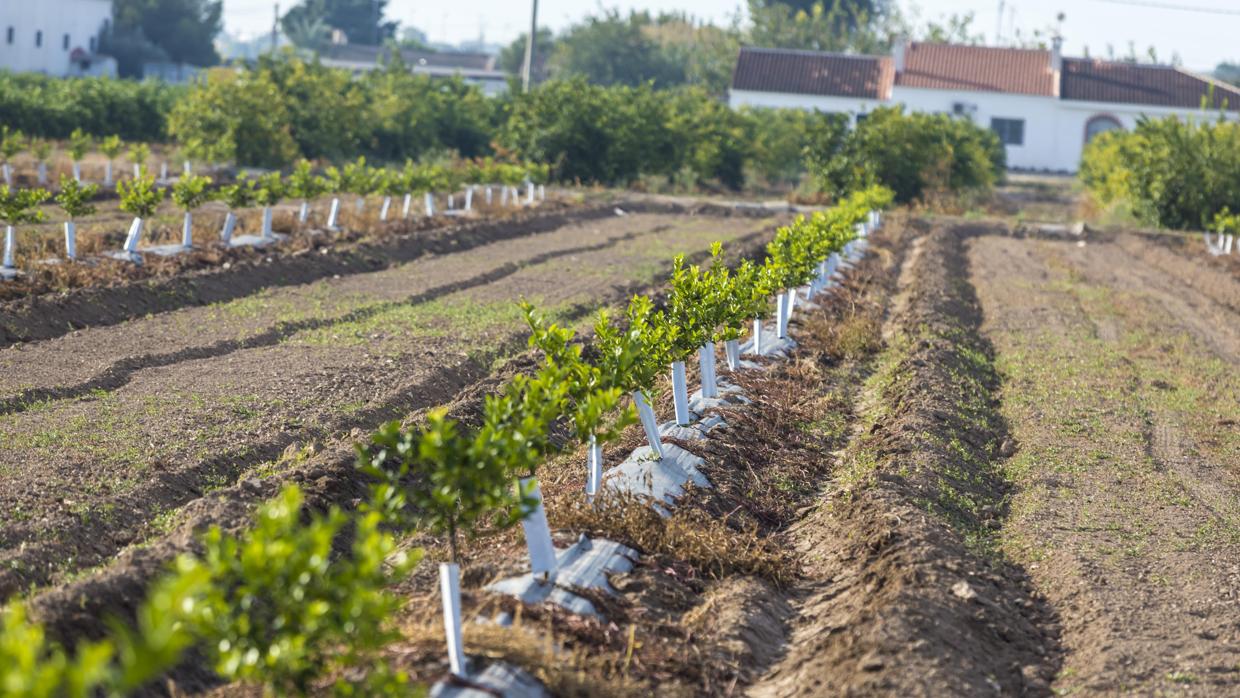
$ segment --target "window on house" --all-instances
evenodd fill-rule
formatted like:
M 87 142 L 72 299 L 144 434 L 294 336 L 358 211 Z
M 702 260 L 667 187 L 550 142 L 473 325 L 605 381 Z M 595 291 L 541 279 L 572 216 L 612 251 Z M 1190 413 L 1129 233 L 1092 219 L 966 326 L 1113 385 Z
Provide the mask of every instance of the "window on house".
M 67 33 L 63 35 L 63 49 L 67 51 L 70 47 L 70 35 Z
M 991 128 L 999 137 L 1001 142 L 1005 145 L 1023 145 L 1025 120 L 1021 119 L 999 118 L 991 118 Z
M 41 30 L 37 30 L 35 37 L 35 47 L 42 47 L 43 34 Z
M 15 33 L 15 28 L 12 26 L 8 26 L 6 34 L 6 40 L 7 44 L 11 45 L 14 43 Z

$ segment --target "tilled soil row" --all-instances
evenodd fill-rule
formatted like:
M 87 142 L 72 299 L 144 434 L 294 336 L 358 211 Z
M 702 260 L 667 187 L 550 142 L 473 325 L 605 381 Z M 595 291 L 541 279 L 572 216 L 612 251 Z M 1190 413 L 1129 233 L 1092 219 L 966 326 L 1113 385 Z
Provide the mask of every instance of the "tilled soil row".
M 539 478 L 558 541 L 565 545 L 582 533 L 624 544 L 642 552 L 633 571 L 609 578 L 617 596 L 581 591 L 600 611 L 603 618 L 578 617 L 555 605 L 527 606 L 481 589 L 491 581 L 523 572 L 524 549 L 519 531 L 487 536 L 468 544 L 463 553 L 466 617 L 490 618 L 503 611 L 517 620 L 512 628 L 468 622 L 465 627 L 467 653 L 482 664 L 499 659 L 524 668 L 558 696 L 739 695 L 783 654 L 792 610 L 788 596 L 800 577 L 800 562 L 788 547 L 787 530 L 813 506 L 835 463 L 830 452 L 846 445 L 856 388 L 881 343 L 878 334 L 884 302 L 894 281 L 896 227 L 873 238 L 872 253 L 849 272 L 844 284 L 814 299 L 817 309 L 801 308 L 793 319 L 799 346 L 788 359 L 758 359 L 764 368 L 722 376 L 742 388 L 752 404 L 720 410 L 727 424 L 704 441 L 666 440 L 705 459 L 701 468 L 712 487 L 690 487 L 664 519 L 638 499 L 625 496 L 603 497 L 594 507 L 582 503 L 585 474 L 582 452 L 558 458 L 540 470 Z M 411 598 L 400 618 L 406 640 L 389 649 L 389 660 L 419 681 L 434 682 L 446 673 L 433 565 L 424 563 L 401 589 Z M 606 467 L 616 465 L 645 440 L 640 429 L 634 426 L 605 451 Z M 478 393 L 454 402 L 450 414 L 467 421 L 477 415 Z M 417 540 L 434 560 L 443 558 L 443 542 L 426 537 Z M 655 407 L 661 415 L 672 412 L 666 384 Z M 690 366 L 690 384 L 699 380 Z
M 436 373 L 429 380 L 395 386 L 380 405 L 372 404 L 335 429 L 341 436 L 330 438 L 316 454 L 294 454 L 284 470 L 266 477 L 247 476 L 206 496 L 197 496 L 198 487 L 188 480 L 163 483 L 177 491 L 134 494 L 136 501 L 180 496 L 184 502 L 178 509 L 178 527 L 168 535 L 123 549 L 105 568 L 38 593 L 31 601 L 32 613 L 47 625 L 50 636 L 66 640 L 102 636 L 109 616 L 131 617 L 150 581 L 178 554 L 196 548 L 196 535 L 213 524 L 233 532 L 247 525 L 253 506 L 275 495 L 286 484 L 294 483 L 302 487 L 308 509 L 323 510 L 332 505 L 352 508 L 367 494 L 364 479 L 354 468 L 354 443 L 365 436 L 369 428 L 394 415 L 405 415 L 405 422 L 418 420 L 427 410 L 447 402 L 455 415 L 468 418 L 467 412 L 481 402 L 481 396 L 499 387 L 514 372 L 531 365 L 532 355 L 519 353 L 528 333 L 516 330 L 501 340 L 498 356 L 515 354 L 500 371 L 492 374 L 486 361 L 465 361 Z M 84 567 L 111 556 L 120 548 L 100 533 L 102 523 L 93 522 L 94 534 L 59 535 L 14 551 L 10 558 L 22 562 L 27 569 L 40 569 L 30 561 L 61 559 L 70 553 Z M 278 432 L 261 444 L 248 444 L 244 454 L 232 454 L 229 467 L 242 474 L 250 464 L 277 457 L 294 441 Z M 730 254 L 741 257 L 759 254 L 771 231 L 761 229 L 732 240 Z M 638 292 L 658 297 L 663 287 L 632 284 L 607 290 L 604 299 L 615 302 Z M 4 582 L 13 588 L 39 581 L 26 578 L 11 578 Z M 567 314 L 568 321 L 594 310 L 582 307 Z M 687 257 L 692 262 L 705 258 L 710 252 L 700 251 Z M 198 676 L 193 669 L 180 678 Z M 77 549 L 65 547 L 77 543 Z
M 463 251 L 486 243 L 541 233 L 575 222 L 594 220 L 614 215 L 617 207 L 632 213 L 701 213 L 721 216 L 770 214 L 766 212 L 711 204 L 681 205 L 628 200 L 580 207 L 549 201 L 535 210 L 498 218 L 447 225 L 444 218 L 392 220 L 371 231 L 330 231 L 315 228 L 295 235 L 282 245 L 270 248 L 208 246 L 178 257 L 164 258 L 149 254 L 145 266 L 107 262 L 101 276 L 83 287 L 57 292 L 10 283 L 2 287 L 6 295 L 0 297 L 0 347 L 58 337 L 76 329 L 111 325 L 150 314 L 242 298 L 264 288 L 301 284 L 328 277 L 373 272 L 429 255 Z
M 6 453 L 3 477 L 16 486 L 5 491 L 6 523 L 0 536 L 0 594 L 50 582 L 106 560 L 125 546 L 156 536 L 179 521 L 179 507 L 213 489 L 232 485 L 259 465 L 263 476 L 304 459 L 320 443 L 447 400 L 489 371 L 491 360 L 517 352 L 523 344 L 514 300 L 528 293 L 552 303 L 566 322 L 581 318 L 598 305 L 621 301 L 658 271 L 630 249 L 636 245 L 704 250 L 701 238 L 712 231 L 743 246 L 757 246 L 770 234 L 770 221 L 687 216 L 683 236 L 674 225 L 681 216 L 642 214 L 567 226 L 547 233 L 424 260 L 382 272 L 287 289 L 276 303 L 264 294 L 253 317 L 226 313 L 216 319 L 215 308 L 191 309 L 115 327 L 95 329 L 8 352 L 29 382 L 41 381 L 48 396 L 85 394 L 80 399 L 40 402 L 36 411 L 19 402 L 5 430 L 15 446 Z M 400 315 L 409 309 L 433 308 L 450 298 L 460 324 L 476 312 L 512 309 L 479 325 L 459 324 L 453 333 L 434 334 L 435 316 Z M 339 327 L 376 325 L 359 337 L 333 338 Z M 327 345 L 280 341 L 291 334 L 303 338 L 319 331 Z M 575 265 L 598 264 L 592 274 L 567 275 Z M 324 291 L 338 305 L 312 310 Z M 165 354 L 133 353 L 153 346 L 165 346 Z M 63 370 L 45 371 L 47 361 L 64 361 Z
M 993 351 L 979 335 L 980 309 L 968 280 L 962 237 L 971 231 L 936 227 L 914 243 L 901 276 L 901 293 L 886 329 L 889 343 L 862 397 L 864 429 L 847 448 L 837 473 L 838 490 L 828 493 L 816 512 L 790 534 L 794 545 L 806 561 L 808 580 L 799 586 L 798 613 L 787 655 L 751 692 L 757 696 L 841 695 L 1047 695 L 1057 668 L 1056 630 L 1051 610 L 1032 589 L 1024 573 L 990 554 L 992 537 L 1001 515 L 1005 484 L 991 462 L 1010 449 L 997 408 L 998 377 L 991 365 Z

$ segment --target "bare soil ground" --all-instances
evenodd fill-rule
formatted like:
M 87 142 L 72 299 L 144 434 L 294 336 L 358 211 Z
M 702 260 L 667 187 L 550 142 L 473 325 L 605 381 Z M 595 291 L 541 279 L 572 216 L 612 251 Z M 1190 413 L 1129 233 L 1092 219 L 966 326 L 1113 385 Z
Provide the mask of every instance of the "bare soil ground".
M 1096 230 L 1079 237 L 1039 232 L 1025 220 L 1072 221 L 1069 193 L 1039 182 L 1000 203 L 1013 219 L 890 219 L 865 258 L 817 310 L 799 309 L 793 357 L 735 376 L 755 405 L 728 411 L 728 428 L 707 441 L 677 444 L 704 457 L 713 489 L 690 489 L 669 519 L 623 497 L 583 507 L 584 455 L 565 453 L 540 472 L 549 517 L 562 543 L 586 531 L 628 544 L 643 553 L 637 568 L 611 580 L 619 595 L 589 594 L 605 618 L 586 618 L 485 593 L 484 584 L 523 569 L 520 530 L 489 533 L 465 545 L 463 571 L 467 615 L 512 614 L 514 626 L 467 623 L 466 650 L 480 662 L 503 659 L 528 669 L 558 696 L 1240 695 L 1240 280 L 1230 259 L 1209 258 L 1192 239 Z M 753 251 L 777 219 L 658 210 L 622 217 L 595 215 L 433 256 L 312 278 L 0 349 L 2 554 L 10 590 L 32 582 L 51 584 L 31 604 L 54 637 L 97 636 L 105 614 L 130 612 L 148 581 L 207 524 L 243 525 L 251 506 L 290 480 L 303 486 L 310 506 L 348 505 L 365 490 L 352 466 L 351 443 L 386 418 L 413 420 L 440 403 L 468 422 L 483 396 L 532 363 L 511 301 L 524 294 L 569 323 L 656 281 L 674 251 L 702 252 L 714 238 Z M 408 603 L 395 621 L 404 636 L 384 656 L 419 682 L 433 682 L 446 672 L 433 560 L 444 559 L 444 542 L 414 531 L 403 544 L 426 547 L 429 557 L 398 590 Z M 251 686 L 218 686 L 193 658 L 153 692 L 258 695 Z M 643 441 L 635 426 L 604 453 L 610 467 Z M 671 413 L 665 385 L 655 408 Z
M 516 301 L 525 297 L 565 321 L 574 322 L 652 282 L 676 252 L 701 253 L 713 240 L 758 242 L 769 232 L 776 218 L 699 216 L 668 212 L 584 219 L 513 239 L 500 239 L 460 253 L 426 256 L 379 270 L 266 289 L 233 300 L 186 308 L 0 349 L 0 444 L 0 596 L 34 583 L 54 583 L 111 557 L 118 549 L 175 528 L 180 505 L 227 486 L 248 474 L 266 478 L 305 458 L 329 440 L 449 399 L 461 388 L 489 371 L 493 360 L 523 347 L 522 323 Z
M 986 318 L 984 332 L 993 341 L 1005 379 L 1003 409 L 1019 449 L 1003 468 L 1016 487 L 1000 537 L 1003 549 L 1022 562 L 1061 616 L 1065 657 L 1053 688 L 1066 694 L 1233 695 L 1240 691 L 1240 372 L 1240 317 L 1235 306 L 1240 280 L 1215 270 L 1200 250 L 1192 258 L 1142 236 L 1120 235 L 1112 240 L 1075 242 L 981 236 L 970 241 L 971 282 L 978 288 Z

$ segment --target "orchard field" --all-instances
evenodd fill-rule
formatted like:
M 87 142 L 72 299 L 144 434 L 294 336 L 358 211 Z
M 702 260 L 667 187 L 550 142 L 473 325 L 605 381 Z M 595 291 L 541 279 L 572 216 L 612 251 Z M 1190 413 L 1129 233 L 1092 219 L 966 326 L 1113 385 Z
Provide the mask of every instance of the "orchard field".
M 1221 180 L 1175 199 L 1164 184 L 1226 155 L 1232 126 L 1152 126 L 1101 138 L 1086 156 L 1081 180 L 1005 175 L 998 139 L 963 120 L 880 109 L 851 131 L 805 126 L 814 206 L 759 202 L 724 183 L 732 160 L 719 129 L 697 134 L 675 156 L 716 183 L 676 197 L 594 185 L 632 185 L 658 130 L 642 123 L 598 159 L 561 147 L 591 119 L 541 120 L 638 98 L 671 114 L 701 108 L 725 132 L 734 117 L 694 101 L 627 88 L 574 101 L 571 83 L 523 96 L 503 135 L 527 151 L 377 165 L 284 144 L 261 173 L 241 166 L 243 124 L 213 123 L 232 163 L 179 169 L 171 146 L 140 147 L 107 187 L 83 195 L 71 163 L 88 163 L 87 184 L 113 155 L 54 161 L 47 198 L 39 196 L 38 157 L 11 159 L 4 215 L 22 236 L 0 296 L 0 595 L 0 696 L 187 695 L 689 696 L 946 695 L 1228 695 L 1240 692 L 1240 262 L 1231 250 L 1240 190 Z M 273 65 L 190 92 L 194 101 L 246 95 L 247 83 L 340 79 L 315 67 Z M 1201 137 L 1201 156 L 1155 167 L 1159 140 Z M 368 95 L 427 87 L 379 72 L 350 87 Z M 62 224 L 82 213 L 79 254 L 70 256 Z M 163 105 L 185 129 L 210 109 Z

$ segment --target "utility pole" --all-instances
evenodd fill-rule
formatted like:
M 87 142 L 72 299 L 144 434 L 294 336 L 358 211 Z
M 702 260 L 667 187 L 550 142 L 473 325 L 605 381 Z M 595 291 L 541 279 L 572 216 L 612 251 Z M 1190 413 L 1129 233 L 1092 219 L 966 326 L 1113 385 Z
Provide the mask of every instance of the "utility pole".
M 271 36 L 271 51 L 273 54 L 277 51 L 278 45 L 278 31 L 280 15 L 279 10 L 279 4 L 278 2 L 274 4 L 274 15 Z
M 534 58 L 534 48 L 537 25 L 537 18 L 538 0 L 532 0 L 532 8 L 530 30 L 527 38 L 522 75 L 523 92 L 529 92 L 531 81 L 532 66 Z
M 999 46 L 1002 42 L 1002 27 L 1005 4 L 1004 0 L 999 0 L 998 7 L 998 15 L 994 45 Z

